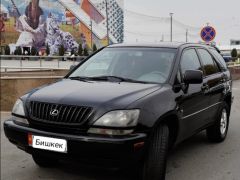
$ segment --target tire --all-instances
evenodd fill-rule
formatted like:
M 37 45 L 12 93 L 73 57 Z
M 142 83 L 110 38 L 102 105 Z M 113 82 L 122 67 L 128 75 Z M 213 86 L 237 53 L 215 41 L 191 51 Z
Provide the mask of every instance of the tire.
M 58 163 L 59 162 L 55 159 L 54 159 L 47 157 L 44 156 L 39 154 L 32 154 L 33 161 L 40 167 L 46 168 L 49 167 L 53 167 L 57 165 Z
M 167 156 L 168 152 L 169 135 L 169 131 L 168 126 L 164 125 L 159 127 L 155 130 L 155 131 L 152 137 L 152 139 L 149 145 L 149 149 L 143 166 L 143 171 L 141 179 L 146 180 L 165 180 Z
M 224 103 L 218 113 L 216 117 L 217 117 L 215 124 L 208 128 L 207 129 L 207 136 L 210 142 L 215 142 L 219 143 L 224 141 L 226 138 L 228 130 L 229 124 L 229 119 L 230 111 L 229 107 L 227 103 Z

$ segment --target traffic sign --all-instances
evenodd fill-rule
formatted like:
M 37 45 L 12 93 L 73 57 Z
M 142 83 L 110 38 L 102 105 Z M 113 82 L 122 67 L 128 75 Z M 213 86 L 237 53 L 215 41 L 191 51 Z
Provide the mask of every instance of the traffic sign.
M 202 29 L 200 34 L 203 41 L 208 42 L 213 41 L 216 36 L 216 30 L 211 26 L 207 26 Z

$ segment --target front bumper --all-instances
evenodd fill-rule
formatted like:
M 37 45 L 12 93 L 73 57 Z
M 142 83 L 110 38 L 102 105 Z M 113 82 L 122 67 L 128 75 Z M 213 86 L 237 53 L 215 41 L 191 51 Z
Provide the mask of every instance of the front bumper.
M 23 126 L 17 124 L 11 119 L 4 122 L 4 131 L 6 136 L 9 140 L 11 142 L 21 149 L 31 154 L 35 153 L 39 153 L 44 155 L 47 157 L 57 158 L 60 160 L 77 160 L 80 162 L 94 164 L 104 164 L 113 166 L 115 165 L 117 166 L 123 164 L 132 162 L 134 163 L 140 161 L 144 154 L 145 148 L 144 146 L 140 147 L 135 145 L 146 141 L 146 134 L 138 134 L 130 135 L 126 137 L 99 137 L 74 135 L 55 133 L 43 131 Z M 28 145 L 28 135 L 29 133 L 40 136 L 56 138 L 63 139 L 67 140 L 67 145 L 68 153 L 61 153 L 43 150 L 35 149 Z

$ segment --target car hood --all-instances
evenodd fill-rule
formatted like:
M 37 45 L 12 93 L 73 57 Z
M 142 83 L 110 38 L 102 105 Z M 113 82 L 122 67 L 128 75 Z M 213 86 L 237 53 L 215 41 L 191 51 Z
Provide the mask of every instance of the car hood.
M 76 80 L 64 79 L 57 82 L 46 86 L 31 92 L 28 100 L 33 101 L 45 102 L 57 104 L 61 104 L 81 106 L 94 107 L 99 107 L 106 109 L 116 109 L 125 108 L 132 103 L 145 96 L 161 88 L 161 85 L 157 84 L 149 84 L 131 83 L 123 82 L 119 83 L 115 82 L 84 82 Z

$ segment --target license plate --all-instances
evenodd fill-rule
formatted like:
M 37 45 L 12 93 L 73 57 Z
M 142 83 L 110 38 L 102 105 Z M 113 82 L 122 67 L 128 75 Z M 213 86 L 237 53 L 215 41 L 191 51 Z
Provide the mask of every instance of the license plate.
M 63 139 L 52 138 L 39 136 L 32 135 L 32 147 L 34 148 L 46 150 L 59 152 L 66 153 L 67 153 L 67 141 Z

